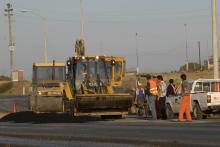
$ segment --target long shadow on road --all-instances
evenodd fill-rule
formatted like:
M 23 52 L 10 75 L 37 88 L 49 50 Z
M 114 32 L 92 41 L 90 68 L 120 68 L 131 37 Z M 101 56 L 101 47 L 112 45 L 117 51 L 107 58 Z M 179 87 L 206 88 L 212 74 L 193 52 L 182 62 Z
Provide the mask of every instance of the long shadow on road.
M 74 117 L 67 114 L 48 113 L 42 113 L 38 114 L 28 111 L 24 112 L 11 113 L 7 115 L 0 119 L 0 122 L 7 122 L 24 123 L 28 122 L 31 123 L 84 123 L 94 121 L 102 121 L 104 120 L 99 117 L 81 116 Z

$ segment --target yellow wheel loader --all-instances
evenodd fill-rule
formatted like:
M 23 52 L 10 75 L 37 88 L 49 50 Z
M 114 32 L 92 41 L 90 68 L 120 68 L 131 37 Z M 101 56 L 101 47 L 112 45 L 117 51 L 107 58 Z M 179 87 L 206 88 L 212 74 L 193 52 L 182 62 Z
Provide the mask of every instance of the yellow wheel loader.
M 80 115 L 90 115 L 113 116 L 121 116 L 124 114 L 128 114 L 128 110 L 131 106 L 132 102 L 132 96 L 124 91 L 122 86 L 122 81 L 125 75 L 125 62 L 124 58 L 118 57 L 94 56 L 77 56 L 70 58 L 67 62 L 67 69 L 66 84 L 64 89 L 65 105 L 65 109 L 75 116 Z

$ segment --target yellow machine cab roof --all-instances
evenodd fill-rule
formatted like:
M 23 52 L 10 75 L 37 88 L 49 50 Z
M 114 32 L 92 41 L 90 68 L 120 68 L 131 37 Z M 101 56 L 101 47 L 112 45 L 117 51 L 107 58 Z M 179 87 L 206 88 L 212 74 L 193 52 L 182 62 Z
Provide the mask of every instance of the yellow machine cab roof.
M 111 56 L 101 55 L 98 55 L 94 56 L 74 56 L 73 58 L 77 60 L 83 59 L 87 59 L 96 58 L 108 60 L 111 61 L 109 60 L 113 59 L 117 61 L 125 60 L 124 59 L 124 57 L 119 57 Z
M 55 67 L 60 66 L 65 66 L 65 64 L 63 63 L 58 63 L 56 61 L 54 65 L 52 64 L 54 63 L 33 63 L 33 66 L 42 67 L 52 66 L 57 66 Z

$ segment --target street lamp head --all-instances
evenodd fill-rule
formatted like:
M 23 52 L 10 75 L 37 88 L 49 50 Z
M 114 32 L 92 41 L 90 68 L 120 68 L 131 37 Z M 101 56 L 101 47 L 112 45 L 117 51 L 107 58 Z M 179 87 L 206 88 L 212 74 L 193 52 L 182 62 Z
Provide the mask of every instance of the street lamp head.
M 20 10 L 21 13 L 25 13 L 30 12 L 30 10 L 24 9 Z

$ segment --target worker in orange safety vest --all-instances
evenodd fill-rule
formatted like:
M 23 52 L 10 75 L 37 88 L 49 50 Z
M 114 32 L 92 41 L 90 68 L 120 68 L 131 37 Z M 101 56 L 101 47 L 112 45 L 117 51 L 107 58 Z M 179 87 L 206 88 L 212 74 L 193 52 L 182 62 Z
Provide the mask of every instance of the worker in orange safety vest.
M 153 121 L 154 120 L 158 119 L 157 118 L 156 110 L 155 105 L 156 100 L 158 96 L 158 91 L 156 82 L 153 79 L 152 81 L 151 75 L 146 75 L 147 86 L 147 90 L 146 97 L 149 107 L 151 111 Z

